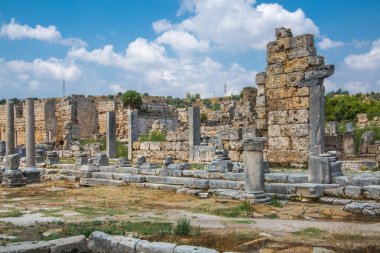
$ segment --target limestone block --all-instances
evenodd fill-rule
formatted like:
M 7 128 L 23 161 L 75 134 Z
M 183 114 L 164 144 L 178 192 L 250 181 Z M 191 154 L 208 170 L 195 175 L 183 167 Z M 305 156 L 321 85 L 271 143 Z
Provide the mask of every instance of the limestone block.
M 309 66 L 308 61 L 308 57 L 304 57 L 302 58 L 298 58 L 287 61 L 284 65 L 284 73 L 289 73 L 299 71 L 305 71 Z
M 174 253 L 218 253 L 218 251 L 212 249 L 200 247 L 184 245 L 180 246 L 179 246 L 175 249 Z
M 172 142 L 171 145 L 172 146 L 171 150 L 178 151 L 182 150 L 181 149 L 181 142 Z
M 231 128 L 229 129 L 224 129 L 219 132 L 219 135 L 222 140 L 227 140 L 234 141 L 241 140 L 242 136 L 242 129 L 240 128 Z
M 279 111 L 284 110 L 285 107 L 286 109 L 287 104 L 287 100 L 285 99 L 278 99 L 274 100 L 268 100 L 267 105 L 267 110 L 270 111 Z
M 281 125 L 287 124 L 288 112 L 286 111 L 269 111 L 268 114 L 268 125 L 272 125 L 276 124 Z
M 121 236 L 112 236 L 102 232 L 94 231 L 90 236 L 88 244 L 88 249 L 92 252 L 97 253 L 110 252 L 115 253 L 120 252 L 131 253 L 135 253 L 136 244 L 142 240 L 139 239 Z
M 50 246 L 50 253 L 74 252 L 87 252 L 86 237 L 83 235 L 79 235 L 77 236 L 73 236 L 71 237 L 54 240 L 52 240 L 48 242 Z
M 134 141 L 132 145 L 133 145 L 133 150 L 137 150 L 140 149 L 141 142 L 139 141 Z
M 298 110 L 289 110 L 288 113 L 287 123 L 291 124 L 295 124 L 308 123 L 309 117 L 309 110 L 307 109 L 302 109 Z
M 368 122 L 368 118 L 367 114 L 363 113 L 364 114 L 357 114 L 357 122 L 360 123 L 366 123 Z
M 301 137 L 291 137 L 291 149 L 293 150 L 297 150 L 308 151 L 309 147 L 309 142 L 307 138 Z
M 256 112 L 258 116 L 258 118 L 266 118 L 267 116 L 267 111 L 266 107 L 256 107 Z
M 303 57 L 316 56 L 316 49 L 313 47 L 301 47 L 297 48 L 292 48 L 289 53 L 288 56 L 289 59 L 301 58 Z
M 363 195 L 367 198 L 369 199 L 380 200 L 380 185 L 368 185 L 370 186 L 365 186 L 361 189 L 363 189 Z
M 233 161 L 242 161 L 242 151 L 238 150 L 240 151 L 229 151 L 229 158 Z
M 360 198 L 362 194 L 362 188 L 358 186 L 346 186 L 344 192 L 347 197 L 352 198 Z
M 380 178 L 372 175 L 364 175 L 362 176 L 358 176 L 354 177 L 349 181 L 349 185 L 357 186 L 361 186 L 376 185 L 380 184 Z
M 309 134 L 309 128 L 308 124 L 304 123 L 302 124 L 290 124 L 282 125 L 281 128 L 282 136 L 293 137 L 301 137 L 308 136 Z
M 5 169 L 17 169 L 19 166 L 20 162 L 20 158 L 18 154 L 12 154 L 10 155 L 6 155 L 6 158 Z
M 282 45 L 277 41 L 272 41 L 267 44 L 267 54 L 269 53 L 274 54 L 272 53 L 277 53 L 284 52 L 284 46 Z
M 140 150 L 149 150 L 150 148 L 150 142 L 141 142 L 140 146 Z
M 228 144 L 229 144 L 228 147 L 229 145 L 229 150 L 240 151 L 244 150 L 243 149 L 243 141 L 229 141 Z
M 267 127 L 267 119 L 264 118 L 260 118 L 256 120 L 257 125 L 256 125 L 258 129 L 266 129 Z
M 314 47 L 314 36 L 311 34 L 304 34 L 306 35 L 301 35 L 292 37 L 290 43 L 291 48 L 309 47 Z
M 257 84 L 257 96 L 261 96 L 265 95 L 265 84 Z
M 288 73 L 287 76 L 287 85 L 289 86 L 293 86 L 297 87 L 300 81 L 304 79 L 305 76 L 304 71 L 299 71 L 297 72 Z
M 308 57 L 308 64 L 311 66 L 317 66 L 324 65 L 324 57 L 320 56 L 310 56 L 312 57 Z
M 256 99 L 256 106 L 259 107 L 265 107 L 266 105 L 266 97 L 263 95 L 259 96 L 257 96 Z
M 286 107 L 290 109 L 305 109 L 309 108 L 309 98 L 307 97 L 291 97 L 293 98 L 288 98 L 286 102 Z
M 289 148 L 291 145 L 290 138 L 286 137 L 275 137 L 273 138 L 268 138 L 268 147 L 271 149 L 276 149 Z
M 369 154 L 376 154 L 377 150 L 377 145 L 368 145 L 367 152 Z
M 159 151 L 160 150 L 160 146 L 161 142 L 150 142 L 149 146 L 149 150 L 155 151 Z
M 164 151 L 167 151 L 172 150 L 172 142 L 164 141 L 166 142 L 161 142 L 160 145 L 160 149 Z
M 282 63 L 286 61 L 287 59 L 287 55 L 283 52 L 276 53 L 268 52 L 267 53 L 267 62 L 268 66 L 270 64 Z
M 284 72 L 284 68 L 282 63 L 278 63 L 276 64 L 272 64 L 267 66 L 266 69 L 266 73 L 269 73 L 271 75 L 282 74 Z
M 261 73 L 256 74 L 256 85 L 258 86 L 262 84 L 265 84 L 266 73 L 265 72 L 261 72 Z
M 287 79 L 287 75 L 285 74 L 279 74 L 277 75 L 273 75 L 267 76 L 266 81 L 266 87 L 267 89 L 271 88 L 275 88 L 284 87 L 286 85 Z
M 271 137 L 278 137 L 282 136 L 281 133 L 281 126 L 279 125 L 269 125 L 268 128 L 268 136 Z
M 301 164 L 307 161 L 308 157 L 308 153 L 307 151 L 295 150 L 272 149 L 268 149 L 266 153 L 266 157 L 269 162 L 278 163 L 285 163 L 283 164 L 292 163 L 296 163 Z

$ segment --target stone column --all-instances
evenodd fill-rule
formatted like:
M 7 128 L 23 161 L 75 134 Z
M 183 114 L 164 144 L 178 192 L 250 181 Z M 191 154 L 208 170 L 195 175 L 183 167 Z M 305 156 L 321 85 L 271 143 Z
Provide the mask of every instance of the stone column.
M 40 182 L 40 170 L 36 168 L 35 149 L 35 129 L 34 106 L 34 99 L 30 98 L 26 98 L 26 103 L 25 110 L 26 114 L 25 118 L 26 124 L 26 168 L 24 169 L 24 173 L 27 179 L 27 183 Z
M 26 122 L 26 167 L 35 167 L 35 128 L 34 107 L 34 100 L 30 98 L 26 98 L 26 114 L 25 118 Z
M 14 130 L 15 132 L 14 125 L 14 106 L 12 102 L 8 100 L 6 102 L 6 154 L 9 155 L 14 153 L 15 151 L 15 137 Z
M 136 110 L 128 109 L 128 158 L 131 162 L 132 158 L 133 146 L 133 142 L 138 140 L 138 111 Z
M 244 143 L 244 149 L 243 158 L 245 178 L 245 184 L 246 198 L 250 200 L 251 203 L 261 203 L 270 201 L 270 198 L 265 195 L 265 189 L 264 166 L 264 162 L 263 155 L 264 145 L 268 139 L 264 137 L 258 137 L 253 139 L 247 139 Z
M 114 158 L 116 155 L 116 120 L 115 113 L 114 111 L 110 111 L 106 113 L 106 122 L 107 126 L 106 133 L 106 152 L 108 157 L 110 158 Z
M 188 115 L 189 133 L 189 161 L 194 161 L 194 146 L 199 146 L 200 144 L 200 124 L 201 126 L 200 117 L 200 109 L 197 107 L 190 107 L 188 111 Z

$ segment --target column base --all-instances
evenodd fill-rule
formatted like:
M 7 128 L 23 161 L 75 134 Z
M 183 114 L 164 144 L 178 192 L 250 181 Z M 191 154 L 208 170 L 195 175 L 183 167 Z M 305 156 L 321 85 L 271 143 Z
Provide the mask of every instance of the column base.
M 265 193 L 262 190 L 261 192 L 247 193 L 244 196 L 245 199 L 249 201 L 249 202 L 253 204 L 258 203 L 269 203 L 271 200 L 271 198 L 267 197 Z
M 23 174 L 24 174 L 27 180 L 27 183 L 37 183 L 41 182 L 40 176 L 41 172 L 38 168 L 34 167 L 28 167 L 23 170 Z

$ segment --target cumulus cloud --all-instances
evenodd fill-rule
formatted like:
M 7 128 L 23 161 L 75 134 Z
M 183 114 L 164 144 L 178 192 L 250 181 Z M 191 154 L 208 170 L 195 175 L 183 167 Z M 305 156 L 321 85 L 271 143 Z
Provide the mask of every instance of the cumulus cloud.
M 112 84 L 110 85 L 109 86 L 110 90 L 115 93 L 122 92 L 125 90 L 120 84 Z
M 287 10 L 278 4 L 266 4 L 254 5 L 256 1 L 238 0 L 211 0 L 207 1 L 199 0 L 184 0 L 179 11 L 179 15 L 188 12 L 191 16 L 178 23 L 173 24 L 165 20 L 160 20 L 153 25 L 155 31 L 159 33 L 173 31 L 184 31 L 192 35 L 202 41 L 209 41 L 217 48 L 238 51 L 243 51 L 253 49 L 263 50 L 268 42 L 274 39 L 274 29 L 281 26 L 291 28 L 294 34 L 312 33 L 319 36 L 319 29 L 311 19 L 307 18 L 302 10 L 298 9 L 293 12 Z M 173 47 L 176 45 L 171 43 Z M 192 49 L 200 49 L 196 47 Z
M 171 30 L 164 33 L 156 39 L 157 43 L 170 45 L 174 50 L 178 52 L 192 50 L 201 51 L 205 51 L 210 48 L 209 47 L 209 42 L 204 40 L 199 40 L 193 35 L 189 33 L 184 31 L 175 30 Z
M 0 31 L 0 37 L 4 37 L 13 40 L 32 39 L 65 45 L 72 46 L 81 47 L 87 45 L 83 40 L 76 38 L 62 38 L 61 33 L 57 30 L 56 26 L 52 25 L 45 27 L 37 24 L 34 28 L 27 25 L 22 25 L 17 23 L 13 17 L 9 24 L 2 24 Z
M 319 48 L 324 50 L 334 48 L 341 47 L 345 44 L 343 42 L 339 41 L 334 41 L 326 37 L 324 37 L 318 44 L 318 46 Z
M 380 38 L 372 43 L 372 47 L 368 53 L 360 54 L 354 54 L 347 56 L 344 60 L 345 63 L 349 68 L 359 70 L 371 70 L 380 69 Z

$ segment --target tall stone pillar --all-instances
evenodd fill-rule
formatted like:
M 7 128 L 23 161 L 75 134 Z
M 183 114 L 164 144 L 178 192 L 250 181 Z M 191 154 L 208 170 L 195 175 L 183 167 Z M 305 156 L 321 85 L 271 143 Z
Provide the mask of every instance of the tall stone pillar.
M 128 109 L 128 158 L 131 162 L 132 158 L 133 146 L 133 142 L 138 140 L 138 111 L 136 110 Z
M 251 203 L 261 203 L 270 201 L 270 198 L 265 195 L 264 163 L 263 155 L 264 145 L 268 139 L 264 137 L 258 137 L 253 139 L 247 139 L 244 143 L 244 149 L 243 158 L 245 178 L 245 184 L 246 198 L 250 200 Z
M 188 115 L 189 133 L 189 161 L 194 161 L 194 146 L 199 146 L 200 144 L 200 127 L 201 123 L 200 118 L 200 109 L 197 107 L 190 107 L 188 111 Z
M 14 125 L 14 106 L 12 102 L 8 100 L 6 102 L 6 154 L 9 155 L 14 153 L 15 151 L 15 137 L 14 130 L 15 132 Z
M 26 122 L 26 167 L 35 167 L 35 128 L 34 107 L 34 100 L 30 98 L 26 98 L 26 117 L 25 115 Z
M 108 157 L 110 158 L 114 158 L 116 155 L 116 118 L 115 113 L 114 111 L 110 111 L 106 113 L 106 122 L 107 126 L 106 133 L 106 152 Z
M 24 173 L 27 179 L 27 183 L 40 182 L 40 170 L 36 168 L 35 153 L 35 128 L 34 105 L 34 99 L 30 98 L 26 98 L 26 105 L 25 109 L 26 115 L 25 114 L 26 125 L 26 168 L 24 169 Z

